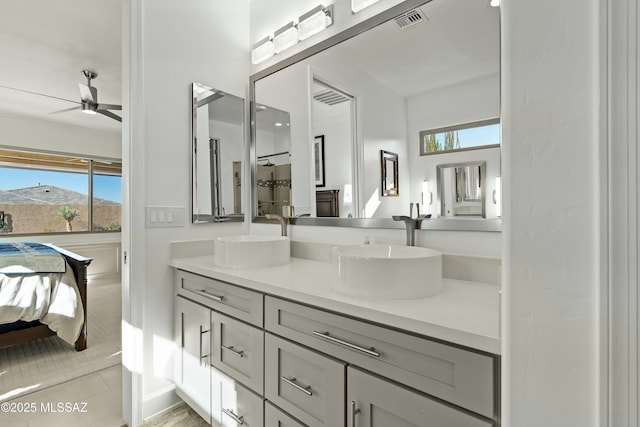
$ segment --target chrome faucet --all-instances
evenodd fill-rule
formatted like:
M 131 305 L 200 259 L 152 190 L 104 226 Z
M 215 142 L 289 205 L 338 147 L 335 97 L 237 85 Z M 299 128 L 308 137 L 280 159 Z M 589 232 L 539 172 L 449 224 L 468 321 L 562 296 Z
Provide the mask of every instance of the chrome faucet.
M 288 219 L 277 214 L 266 214 L 265 217 L 267 219 L 274 219 L 278 221 L 280 223 L 281 227 L 281 236 L 287 236 L 287 229 Z
M 392 216 L 393 220 L 397 221 L 401 221 L 405 223 L 406 231 L 406 246 L 415 246 L 415 230 L 421 228 L 422 221 L 431 217 L 431 215 L 419 215 L 419 203 L 417 206 L 418 216 L 412 219 L 413 203 L 410 203 L 410 216 L 396 215 Z

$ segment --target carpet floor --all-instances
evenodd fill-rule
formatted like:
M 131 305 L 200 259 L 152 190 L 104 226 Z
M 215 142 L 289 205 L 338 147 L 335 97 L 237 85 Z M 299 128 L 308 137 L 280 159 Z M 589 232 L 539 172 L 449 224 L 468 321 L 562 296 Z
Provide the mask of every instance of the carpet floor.
M 109 284 L 88 285 L 88 344 L 86 350 L 77 353 L 72 346 L 55 336 L 0 350 L 0 402 L 9 400 L 107 368 L 121 363 L 121 283 Z

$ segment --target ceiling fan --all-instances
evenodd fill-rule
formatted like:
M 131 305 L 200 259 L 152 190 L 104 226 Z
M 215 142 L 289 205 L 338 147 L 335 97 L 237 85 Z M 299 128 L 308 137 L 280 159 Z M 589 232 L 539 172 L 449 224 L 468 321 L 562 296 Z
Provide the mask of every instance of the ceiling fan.
M 98 95 L 96 87 L 91 86 L 91 80 L 97 78 L 97 73 L 93 71 L 85 69 L 82 73 L 88 81 L 86 85 L 80 83 L 79 85 L 81 100 L 80 102 L 68 100 L 67 101 L 79 104 L 78 106 L 65 109 L 53 112 L 52 114 L 75 110 L 80 110 L 85 113 L 90 114 L 101 114 L 118 121 L 121 122 L 122 118 L 108 110 L 122 110 L 122 105 L 106 104 L 102 104 L 98 103 Z

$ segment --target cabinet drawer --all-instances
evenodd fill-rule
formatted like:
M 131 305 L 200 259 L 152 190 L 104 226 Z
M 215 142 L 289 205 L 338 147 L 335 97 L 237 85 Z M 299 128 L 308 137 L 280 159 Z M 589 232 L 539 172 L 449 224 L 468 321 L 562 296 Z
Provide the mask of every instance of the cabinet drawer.
M 216 368 L 261 394 L 263 393 L 263 369 L 264 331 L 214 311 L 212 315 L 212 365 Z
M 222 427 L 235 427 L 239 426 L 248 427 L 264 427 L 263 399 L 259 396 L 243 386 L 233 381 L 223 381 L 222 386 L 221 423 Z
M 452 427 L 489 427 L 493 425 L 492 421 L 473 416 L 466 412 L 456 409 L 417 393 L 349 366 L 347 375 L 348 389 L 347 395 L 348 409 L 348 427 L 368 426 L 373 427 L 439 427 L 443 426 Z
M 284 340 L 270 334 L 265 334 L 265 397 L 306 424 L 312 427 L 321 426 L 334 427 L 344 425 L 345 371 L 345 365 L 320 354 Z
M 271 297 L 265 297 L 265 326 L 267 330 L 341 359 L 424 392 L 491 418 L 494 414 L 494 359 L 489 356 L 468 351 L 346 317 Z
M 306 427 L 305 425 L 299 422 L 289 415 L 272 404 L 266 400 L 265 405 L 265 427 Z
M 260 327 L 263 327 L 263 295 L 240 287 L 213 279 L 200 276 L 179 270 L 177 270 L 177 291 L 179 295 L 183 295 L 190 299 L 197 301 L 223 313 Z

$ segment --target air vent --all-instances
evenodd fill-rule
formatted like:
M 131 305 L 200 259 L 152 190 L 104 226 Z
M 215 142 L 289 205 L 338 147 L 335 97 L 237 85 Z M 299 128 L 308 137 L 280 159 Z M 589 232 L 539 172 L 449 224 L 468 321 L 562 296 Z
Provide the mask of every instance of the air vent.
M 334 105 L 342 103 L 350 100 L 350 98 L 336 91 L 329 89 L 325 89 L 318 92 L 314 93 L 313 97 L 316 100 L 329 105 Z
M 404 29 L 409 27 L 420 23 L 427 20 L 426 16 L 418 9 L 414 9 L 403 14 L 395 18 L 394 18 L 396 22 L 400 28 Z

